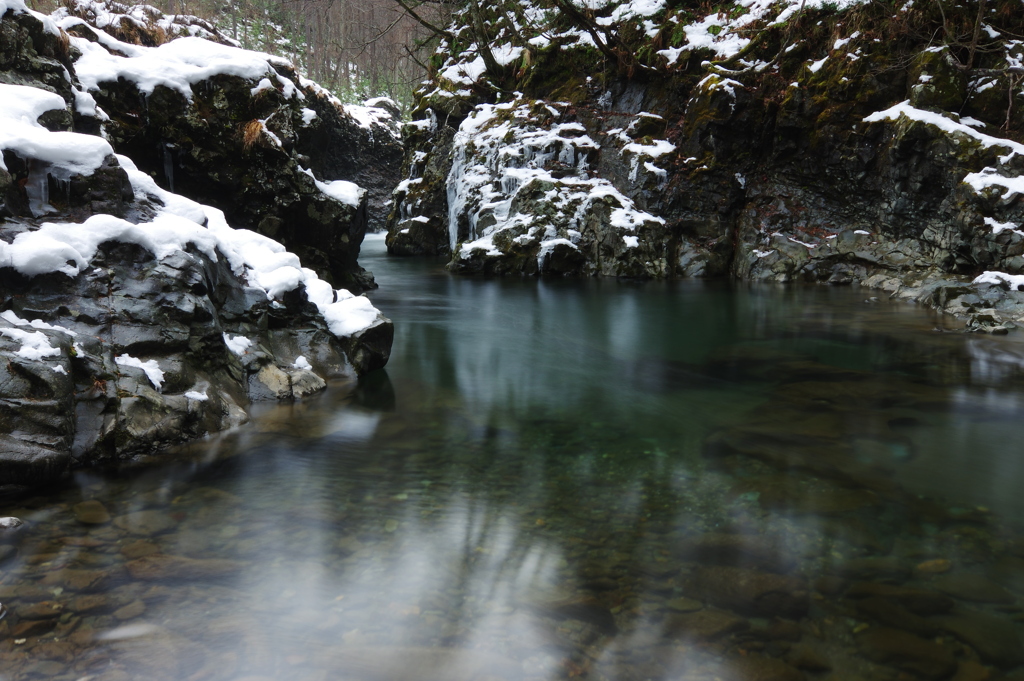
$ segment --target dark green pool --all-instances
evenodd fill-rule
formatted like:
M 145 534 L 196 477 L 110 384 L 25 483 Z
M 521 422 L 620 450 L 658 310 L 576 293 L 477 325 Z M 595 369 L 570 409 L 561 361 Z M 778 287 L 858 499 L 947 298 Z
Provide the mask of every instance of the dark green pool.
M 387 371 L 294 405 L 262 407 L 250 427 L 184 449 L 179 463 L 103 476 L 82 472 L 66 490 L 0 509 L 28 521 L 19 533 L 0 539 L 0 598 L 10 613 L 0 624 L 0 679 L 411 681 L 591 679 L 752 680 L 995 679 L 1024 663 L 1024 342 L 938 331 L 958 326 L 925 310 L 845 289 L 664 282 L 485 280 L 448 277 L 438 263 L 387 258 L 376 238 L 365 246 L 363 264 L 378 276 L 374 303 L 397 322 L 395 348 Z

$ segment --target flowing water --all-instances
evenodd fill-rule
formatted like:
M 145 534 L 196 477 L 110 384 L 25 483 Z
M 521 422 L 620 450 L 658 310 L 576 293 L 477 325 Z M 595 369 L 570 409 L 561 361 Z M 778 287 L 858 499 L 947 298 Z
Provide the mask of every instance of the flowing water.
M 252 425 L 179 450 L 173 463 L 106 473 L 80 472 L 61 491 L 0 504 L 0 514 L 22 517 L 25 527 L 0 534 L 1 679 L 411 681 L 610 679 L 730 680 L 996 678 L 1024 664 L 1024 453 L 1024 342 L 956 333 L 956 321 L 856 290 L 701 283 L 452 278 L 435 262 L 386 258 L 380 238 L 367 240 L 363 261 L 382 285 L 372 300 L 397 323 L 394 351 L 387 370 L 292 405 L 259 407 Z

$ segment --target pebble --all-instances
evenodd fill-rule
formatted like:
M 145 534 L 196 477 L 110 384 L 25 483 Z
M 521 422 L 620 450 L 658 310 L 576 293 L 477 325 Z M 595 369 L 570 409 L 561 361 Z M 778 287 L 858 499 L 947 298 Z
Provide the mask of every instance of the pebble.
M 718 610 L 701 610 L 701 611 L 670 616 L 665 620 L 664 629 L 667 634 L 673 637 L 685 639 L 695 639 L 707 641 L 713 641 L 732 633 L 746 630 L 750 628 L 749 622 L 744 618 L 729 612 Z
M 131 513 L 115 518 L 113 522 L 115 526 L 124 531 L 145 536 L 153 536 L 173 529 L 176 525 L 175 520 L 165 513 L 153 509 Z
M 797 669 L 783 661 L 758 655 L 753 655 L 748 657 L 731 660 L 723 666 L 720 672 L 721 677 L 727 681 L 804 681 L 804 675 Z
M 958 669 L 951 681 L 986 681 L 992 677 L 992 671 L 974 660 L 966 660 L 959 663 Z
M 125 606 L 114 611 L 113 616 L 117 619 L 123 621 L 133 619 L 142 615 L 146 610 L 145 602 L 140 599 L 132 602 Z
M 42 601 L 17 608 L 17 614 L 20 619 L 25 620 L 49 619 L 58 617 L 62 614 L 63 607 L 61 604 L 53 601 Z
M 952 566 L 952 562 L 947 559 L 933 559 L 918 564 L 914 567 L 915 572 L 923 574 L 939 574 L 948 572 Z
M 111 516 L 105 507 L 101 502 L 94 500 L 88 500 L 75 505 L 73 508 L 76 520 L 80 523 L 88 525 L 102 525 L 110 522 Z
M 942 678 L 950 676 L 956 670 L 957 664 L 951 653 L 933 642 L 910 633 L 894 629 L 882 628 L 871 628 L 857 636 L 857 643 L 863 654 L 869 659 L 877 663 L 891 665 L 899 669 L 931 678 Z
M 1009 603 L 1015 600 L 1013 595 L 1001 586 L 981 575 L 966 573 L 960 573 L 936 579 L 933 584 L 937 589 L 956 598 L 970 601 L 986 603 Z
M 800 578 L 727 566 L 703 566 L 694 570 L 685 581 L 685 592 L 706 602 L 746 615 L 774 617 L 800 618 L 808 611 L 810 601 L 806 583 Z
M 696 600 L 683 597 L 680 597 L 666 601 L 665 606 L 668 610 L 685 613 L 700 610 L 704 607 L 702 602 Z
M 983 660 L 1004 668 L 1011 668 L 1024 663 L 1024 645 L 1013 623 L 1007 620 L 987 613 L 965 610 L 949 615 L 940 616 L 933 619 L 940 628 L 949 632 L 975 649 Z
M 847 597 L 856 599 L 865 598 L 880 598 L 890 601 L 894 601 L 911 612 L 921 616 L 930 616 L 948 612 L 954 607 L 954 601 L 946 595 L 933 591 L 917 588 L 898 586 L 875 582 L 856 582 L 850 586 L 846 593 Z
M 131 560 L 160 553 L 160 548 L 155 544 L 146 540 L 138 540 L 122 546 L 120 550 L 122 554 L 126 559 Z
M 126 565 L 128 572 L 134 579 L 151 581 L 200 579 L 221 577 L 235 574 L 241 571 L 244 565 L 242 562 L 224 559 L 198 559 L 160 554 L 156 554 L 130 561 Z

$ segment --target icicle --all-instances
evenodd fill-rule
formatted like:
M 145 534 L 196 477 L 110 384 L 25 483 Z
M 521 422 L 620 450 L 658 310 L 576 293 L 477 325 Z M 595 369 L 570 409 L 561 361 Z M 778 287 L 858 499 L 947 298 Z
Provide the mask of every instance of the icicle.
M 41 217 L 56 210 L 49 203 L 49 165 L 37 161 L 29 160 L 29 173 L 25 187 L 29 202 L 29 207 L 33 217 Z
M 166 180 L 168 184 L 168 188 L 171 193 L 175 193 L 174 179 L 173 145 L 168 143 L 163 146 L 163 169 Z

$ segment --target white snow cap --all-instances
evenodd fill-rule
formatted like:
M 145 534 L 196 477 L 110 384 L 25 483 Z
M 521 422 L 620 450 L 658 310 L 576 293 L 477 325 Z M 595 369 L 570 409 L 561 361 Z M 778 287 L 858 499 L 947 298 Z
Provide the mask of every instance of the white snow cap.
M 106 157 L 113 154 L 110 144 L 100 137 L 68 132 L 51 132 L 38 123 L 38 118 L 48 111 L 65 109 L 67 105 L 59 95 L 38 88 L 16 85 L 0 84 L 0 150 L 8 149 L 25 159 L 34 159 L 79 174 L 89 174 L 99 167 Z M 7 169 L 0 155 L 0 168 Z
M 116 363 L 119 365 L 138 368 L 142 370 L 156 389 L 160 391 L 165 375 L 156 360 L 151 360 L 143 361 L 127 354 L 123 354 L 114 358 Z

